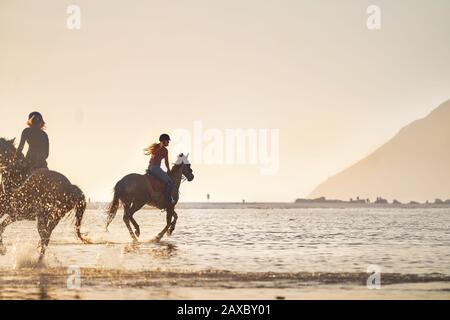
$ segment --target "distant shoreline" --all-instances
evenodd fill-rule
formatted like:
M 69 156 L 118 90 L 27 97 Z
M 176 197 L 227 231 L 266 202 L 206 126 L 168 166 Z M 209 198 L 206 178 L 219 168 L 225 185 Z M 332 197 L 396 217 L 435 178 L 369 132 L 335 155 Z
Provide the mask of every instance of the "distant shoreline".
M 382 203 L 384 204 L 372 203 L 340 202 L 312 202 L 291 203 L 283 202 L 250 202 L 246 203 L 238 202 L 182 202 L 177 205 L 177 209 L 290 209 L 303 208 L 307 209 L 322 208 L 338 209 L 355 208 L 394 208 L 417 209 L 421 208 L 425 209 L 434 208 L 450 208 L 450 203 L 446 203 L 438 204 L 434 203 L 402 204 Z M 88 209 L 102 209 L 106 210 L 108 203 L 98 202 L 88 203 Z M 146 209 L 150 209 L 159 210 L 157 208 L 146 207 Z

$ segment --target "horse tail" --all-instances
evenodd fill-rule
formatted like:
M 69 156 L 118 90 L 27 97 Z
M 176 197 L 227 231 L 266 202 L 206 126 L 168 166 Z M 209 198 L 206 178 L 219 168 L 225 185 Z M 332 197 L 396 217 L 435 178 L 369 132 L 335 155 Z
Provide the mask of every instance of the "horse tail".
M 115 217 L 120 205 L 121 182 L 118 182 L 114 188 L 114 195 L 113 199 L 108 208 L 108 214 L 106 228 L 107 231 L 108 227 Z
M 72 187 L 72 193 L 75 204 L 74 208 L 75 210 L 75 219 L 76 217 L 75 226 L 75 231 L 77 236 L 81 241 L 85 243 L 89 243 L 89 240 L 88 240 L 81 235 L 81 225 L 86 208 L 87 205 L 85 196 L 84 194 L 79 187 L 78 187 L 74 185 Z

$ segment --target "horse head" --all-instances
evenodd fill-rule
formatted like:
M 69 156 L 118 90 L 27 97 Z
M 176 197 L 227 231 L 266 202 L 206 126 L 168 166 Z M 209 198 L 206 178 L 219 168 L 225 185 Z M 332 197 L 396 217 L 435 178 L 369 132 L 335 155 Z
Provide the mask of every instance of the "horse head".
M 2 172 L 8 168 L 14 160 L 16 153 L 16 149 L 14 144 L 15 140 L 15 139 L 8 140 L 3 138 L 0 138 L 0 172 Z
M 1 189 L 8 191 L 21 185 L 25 179 L 27 175 L 27 171 L 26 162 L 25 158 L 21 152 L 17 153 L 17 150 L 14 143 L 15 139 L 8 140 L 0 137 L 0 161 Z
M 191 165 L 188 159 L 189 154 L 185 156 L 182 152 L 178 157 L 172 169 L 173 173 L 179 171 L 189 182 L 193 180 L 194 178 L 193 169 L 192 171 Z

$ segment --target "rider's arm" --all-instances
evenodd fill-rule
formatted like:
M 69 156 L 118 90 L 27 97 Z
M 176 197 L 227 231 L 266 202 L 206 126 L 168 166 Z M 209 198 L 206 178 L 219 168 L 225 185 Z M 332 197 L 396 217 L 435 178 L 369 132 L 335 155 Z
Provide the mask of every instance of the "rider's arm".
M 49 142 L 48 135 L 46 134 L 44 135 L 45 139 L 45 144 L 44 151 L 43 155 L 45 159 L 47 159 L 49 155 Z
M 27 129 L 26 129 L 22 131 L 21 139 L 19 145 L 19 146 L 16 152 L 16 156 L 20 153 L 22 153 L 25 143 L 27 139 Z
M 171 172 L 170 171 L 169 161 L 168 157 L 168 153 L 166 150 L 165 160 L 165 164 L 167 169 L 167 173 Z

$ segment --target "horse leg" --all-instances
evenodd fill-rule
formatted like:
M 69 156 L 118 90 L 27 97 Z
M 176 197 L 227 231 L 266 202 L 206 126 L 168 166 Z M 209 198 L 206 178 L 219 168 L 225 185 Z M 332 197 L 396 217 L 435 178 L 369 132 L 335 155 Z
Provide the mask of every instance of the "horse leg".
M 130 204 L 126 204 L 125 206 L 124 204 L 124 213 L 123 220 L 130 234 L 130 235 L 133 240 L 133 242 L 138 242 L 138 241 L 131 227 L 130 222 L 131 219 L 130 210 L 131 209 Z
M 175 229 L 178 217 L 177 213 L 174 210 L 173 212 L 173 221 L 172 221 L 169 229 L 167 234 L 168 234 L 170 237 Z
M 14 222 L 14 218 L 13 220 L 8 214 L 6 217 L 0 225 L 0 255 L 5 255 L 7 250 L 3 243 L 3 233 L 6 227 Z
M 139 237 L 140 235 L 140 227 L 137 223 L 133 216 L 136 212 L 140 210 L 145 204 L 147 202 L 143 201 L 136 201 L 134 202 L 133 203 L 131 209 L 130 207 L 129 214 L 130 220 L 135 229 L 135 233 L 136 237 Z
M 40 246 L 40 250 L 39 263 L 42 262 L 45 255 L 46 249 L 49 243 L 51 234 L 61 218 L 48 218 L 52 216 L 51 213 L 46 212 L 45 214 L 40 215 L 39 214 L 37 218 L 38 232 L 41 238 L 39 246 Z
M 166 225 L 164 229 L 157 235 L 156 240 L 158 241 L 162 240 L 161 239 L 165 234 L 169 228 L 171 224 L 172 220 L 172 217 L 174 213 L 173 207 L 172 209 L 167 209 L 166 221 Z
M 135 229 L 135 233 L 136 237 L 139 237 L 140 235 L 140 227 L 132 215 L 130 217 L 130 221 L 134 227 Z

